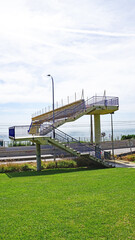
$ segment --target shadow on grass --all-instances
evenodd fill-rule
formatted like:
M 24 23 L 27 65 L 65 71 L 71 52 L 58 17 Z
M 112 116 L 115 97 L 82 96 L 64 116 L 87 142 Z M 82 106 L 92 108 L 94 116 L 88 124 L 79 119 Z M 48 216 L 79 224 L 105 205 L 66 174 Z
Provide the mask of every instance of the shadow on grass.
M 60 174 L 65 173 L 76 172 L 80 171 L 93 170 L 98 170 L 94 168 L 89 169 L 91 168 L 81 167 L 83 168 L 71 168 L 55 169 L 49 169 L 36 172 L 38 171 L 30 171 L 18 172 L 14 172 L 6 173 L 6 175 L 10 178 L 22 177 L 35 176 L 49 175 Z

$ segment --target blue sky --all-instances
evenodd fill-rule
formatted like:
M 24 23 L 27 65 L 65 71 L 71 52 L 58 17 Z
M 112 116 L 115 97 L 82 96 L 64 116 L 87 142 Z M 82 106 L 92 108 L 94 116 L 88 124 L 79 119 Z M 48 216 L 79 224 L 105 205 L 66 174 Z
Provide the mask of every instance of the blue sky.
M 129 0 L 60 0 L 0 0 L 0 87 L 1 91 L 0 98 L 0 125 L 30 124 L 31 120 L 31 115 L 35 112 L 51 105 L 51 80 L 45 76 L 49 73 L 53 76 L 55 83 L 55 100 L 61 103 L 61 99 L 67 99 L 67 95 L 72 100 L 76 91 L 80 97 L 82 89 L 84 89 L 85 98 L 95 95 L 103 95 L 105 89 L 108 96 L 118 96 L 120 99 L 120 109 L 115 115 L 115 121 L 128 120 L 135 120 L 134 112 L 135 106 L 135 26 L 135 0 Z

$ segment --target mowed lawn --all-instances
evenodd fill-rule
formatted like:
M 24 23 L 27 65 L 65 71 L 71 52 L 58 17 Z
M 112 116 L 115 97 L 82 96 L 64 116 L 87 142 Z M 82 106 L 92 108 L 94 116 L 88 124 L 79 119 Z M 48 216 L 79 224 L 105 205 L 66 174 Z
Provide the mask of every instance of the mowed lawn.
M 70 169 L 64 170 L 47 170 L 38 174 L 33 172 L 16 173 L 4 174 L 0 174 L 0 240 L 17 240 L 30 239 L 34 240 L 51 239 L 71 240 L 78 239 L 82 240 L 93 239 L 116 239 L 135 239 L 135 170 L 126 168 L 116 169 L 88 170 L 74 170 Z

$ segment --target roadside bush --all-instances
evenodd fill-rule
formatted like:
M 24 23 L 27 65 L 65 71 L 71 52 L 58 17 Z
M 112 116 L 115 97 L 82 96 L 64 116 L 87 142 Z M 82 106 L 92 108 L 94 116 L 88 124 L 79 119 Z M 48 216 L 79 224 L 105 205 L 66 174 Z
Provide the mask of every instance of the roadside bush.
M 4 173 L 5 172 L 4 169 L 5 169 L 3 165 L 0 165 L 0 173 Z
M 129 155 L 128 157 L 127 155 L 127 160 L 130 161 L 135 161 L 135 155 Z
M 131 139 L 135 139 L 135 135 L 134 134 L 130 135 L 131 134 L 127 135 L 122 135 L 121 140 Z
M 17 164 L 11 163 L 7 163 L 9 164 L 1 164 L 0 167 L 0 173 L 12 172 L 16 172 L 29 171 L 36 170 L 36 167 L 34 165 L 28 164 L 19 164 L 15 163 Z
M 85 158 L 83 159 L 77 158 L 79 159 L 71 160 L 62 160 L 54 162 L 55 161 L 46 162 L 42 161 L 41 164 L 41 170 L 47 169 L 64 168 L 70 168 L 83 167 L 87 167 L 92 166 L 92 165 L 89 159 Z M 1 164 L 0 167 L 0 173 L 13 172 L 31 171 L 36 171 L 36 163 L 25 163 L 21 164 L 15 163 L 9 163 L 7 164 Z
M 57 167 L 60 168 L 73 168 L 77 167 L 77 163 L 73 160 L 61 160 L 63 161 L 58 161 L 57 163 Z
M 44 170 L 45 168 L 48 169 L 53 169 L 57 167 L 58 168 L 73 168 L 77 167 L 77 163 L 73 160 L 59 160 L 61 161 L 53 162 L 55 161 L 51 162 L 42 162 L 42 166 Z
M 26 171 L 31 170 L 31 168 L 29 164 L 26 164 L 22 166 L 21 169 L 22 171 Z
M 45 168 L 48 169 L 53 169 L 57 166 L 56 165 L 54 161 L 53 162 L 49 162 L 45 163 Z M 44 165 L 43 164 L 43 166 L 44 166 Z
M 0 171 L 1 173 L 8 172 L 20 171 L 20 166 L 17 164 L 7 163 L 9 164 L 4 164 L 0 165 Z
M 128 155 L 120 156 L 118 159 L 122 160 L 127 161 L 135 162 L 135 154 L 132 154 Z

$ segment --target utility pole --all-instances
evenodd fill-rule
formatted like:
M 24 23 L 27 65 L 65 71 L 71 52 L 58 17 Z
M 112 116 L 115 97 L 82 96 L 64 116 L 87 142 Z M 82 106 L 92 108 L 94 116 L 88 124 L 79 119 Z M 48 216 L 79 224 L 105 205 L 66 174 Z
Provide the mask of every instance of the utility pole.
M 90 115 L 90 142 L 93 143 L 93 126 L 92 115 Z
M 114 160 L 114 144 L 113 131 L 113 116 L 114 112 L 112 113 L 111 114 L 111 134 L 112 148 L 112 156 Z

